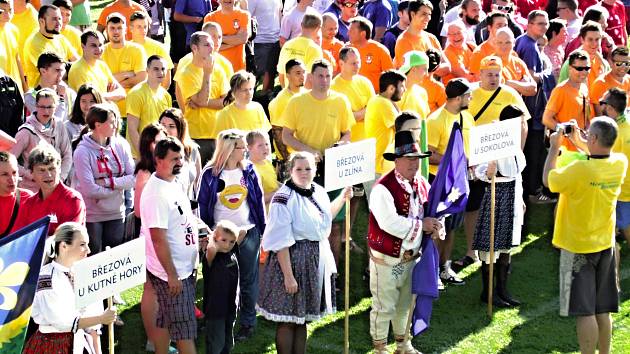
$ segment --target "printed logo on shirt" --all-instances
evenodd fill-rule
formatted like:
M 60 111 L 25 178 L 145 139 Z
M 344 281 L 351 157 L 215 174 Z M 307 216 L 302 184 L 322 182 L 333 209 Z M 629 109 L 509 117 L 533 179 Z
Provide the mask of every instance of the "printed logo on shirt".
M 371 64 L 373 61 L 373 56 L 370 54 L 369 53 L 366 57 L 366 62 L 367 64 Z
M 187 219 L 186 223 L 182 224 L 184 227 L 186 231 L 185 240 L 185 245 L 187 246 L 196 244 L 195 243 L 195 235 L 192 227 L 188 221 Z
M 233 24 L 233 28 L 238 30 L 239 28 L 240 30 L 240 25 L 238 19 L 234 19 Z
M 52 213 L 49 215 L 50 219 L 50 223 L 58 223 L 58 219 L 55 213 Z

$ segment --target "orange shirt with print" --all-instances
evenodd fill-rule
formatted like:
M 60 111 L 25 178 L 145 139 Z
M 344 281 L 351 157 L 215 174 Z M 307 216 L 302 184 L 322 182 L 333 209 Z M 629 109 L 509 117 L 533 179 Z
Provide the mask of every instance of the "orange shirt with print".
M 421 85 L 426 91 L 428 96 L 428 102 L 431 113 L 435 111 L 445 103 L 447 98 L 445 91 L 445 86 L 440 82 L 436 80 L 430 75 L 426 75 L 424 80 Z
M 585 129 L 588 123 L 593 116 L 594 110 L 589 98 L 588 87 L 583 83 L 579 89 L 569 84 L 570 80 L 566 80 L 555 87 L 552 91 L 550 97 L 546 106 L 545 111 L 549 111 L 555 114 L 555 120 L 560 123 L 564 123 L 569 121 L 575 119 L 580 128 Z M 576 147 L 565 138 L 563 144 L 568 150 L 576 151 Z
M 623 82 L 619 82 L 613 77 L 612 73 L 610 73 L 601 76 L 592 83 L 589 87 L 589 92 L 590 100 L 592 104 L 599 104 L 599 102 L 608 90 L 613 87 L 618 88 L 626 92 L 630 92 L 630 76 L 628 75 L 625 76 Z M 630 95 L 629 95 L 627 104 L 630 106 Z
M 480 63 L 482 59 L 490 55 L 494 55 L 495 49 L 491 43 L 487 40 L 476 48 L 471 55 L 469 65 L 470 63 L 469 69 L 470 73 L 478 76 L 480 72 Z
M 123 6 L 120 2 L 116 1 L 106 6 L 103 10 L 102 10 L 98 19 L 97 24 L 101 26 L 106 27 L 106 21 L 108 16 L 113 13 L 117 12 L 124 16 L 126 20 L 127 28 L 126 39 L 131 41 L 132 37 L 131 32 L 129 24 L 131 15 L 137 11 L 145 12 L 146 14 L 146 9 L 141 5 L 135 2 L 131 1 L 129 7 Z
M 388 50 L 384 45 L 373 40 L 369 40 L 363 47 L 359 48 L 357 47 L 361 57 L 361 67 L 359 71 L 359 74 L 368 78 L 372 84 L 375 92 L 379 92 L 379 79 L 382 72 L 393 68 L 393 63 Z
M 468 43 L 464 43 L 462 47 L 455 47 L 449 44 L 444 50 L 444 53 L 451 65 L 452 69 L 469 70 L 471 57 L 476 45 L 470 42 Z M 448 84 L 449 81 L 459 76 L 454 75 L 451 70 L 451 72 L 442 78 L 444 85 Z
M 235 8 L 231 13 L 223 13 L 220 9 L 210 13 L 204 17 L 204 24 L 208 22 L 215 22 L 219 24 L 222 30 L 224 36 L 236 35 L 241 29 L 247 29 L 250 21 L 250 17 L 249 13 L 240 9 Z M 246 66 L 245 57 L 245 43 L 225 49 L 220 49 L 219 52 L 231 62 L 235 72 L 240 70 L 244 70 Z
M 395 47 L 395 55 L 394 66 L 399 69 L 404 63 L 404 56 L 408 51 L 417 50 L 425 52 L 430 48 L 434 48 L 440 52 L 442 51 L 440 43 L 436 36 L 425 31 L 421 31 L 419 36 L 414 35 L 405 30 L 397 39 Z
M 336 61 L 340 60 L 339 59 L 339 53 L 345 44 L 336 38 L 334 36 L 331 41 L 327 42 L 324 40 L 322 40 L 322 49 L 330 52 L 335 60 Z

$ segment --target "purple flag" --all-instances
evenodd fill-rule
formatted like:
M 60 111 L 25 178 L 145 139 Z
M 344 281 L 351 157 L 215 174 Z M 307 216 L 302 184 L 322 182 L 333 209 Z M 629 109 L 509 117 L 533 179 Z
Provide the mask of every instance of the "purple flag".
M 469 189 L 467 178 L 467 159 L 465 155 L 462 132 L 459 123 L 455 122 L 452 129 L 448 145 L 440 163 L 436 177 L 431 186 L 429 193 L 428 207 L 425 216 L 430 217 L 439 217 L 444 215 L 458 213 L 465 210 Z M 411 326 L 411 332 L 414 337 L 428 328 L 432 311 L 432 303 L 438 296 L 439 292 L 437 288 L 439 260 L 439 254 L 431 237 L 425 237 L 422 243 L 422 256 L 414 267 L 412 275 L 412 284 L 411 293 L 417 295 Z

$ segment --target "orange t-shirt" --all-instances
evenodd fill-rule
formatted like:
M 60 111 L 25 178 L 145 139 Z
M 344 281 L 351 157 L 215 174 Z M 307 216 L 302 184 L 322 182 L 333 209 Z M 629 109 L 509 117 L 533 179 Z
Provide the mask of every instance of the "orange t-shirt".
M 477 75 L 479 75 L 480 71 L 480 63 L 482 59 L 490 55 L 494 54 L 495 50 L 491 43 L 487 40 L 486 40 L 472 52 L 469 64 L 470 64 L 469 69 L 470 73 Z
M 359 71 L 359 74 L 368 78 L 372 84 L 375 92 L 379 92 L 379 79 L 382 72 L 393 68 L 392 60 L 386 47 L 379 43 L 373 40 L 368 40 L 367 44 L 361 48 L 357 48 L 361 57 L 361 67 Z
M 444 53 L 450 63 L 452 68 L 458 68 L 464 70 L 469 70 L 470 66 L 470 61 L 473 51 L 477 47 L 472 43 L 465 43 L 460 49 L 449 44 L 444 50 Z M 444 85 L 448 84 L 448 82 L 454 78 L 459 77 L 451 73 L 450 73 L 442 78 Z
M 630 76 L 628 75 L 625 76 L 623 82 L 620 82 L 614 79 L 612 73 L 610 73 L 601 76 L 593 82 L 590 86 L 589 94 L 591 103 L 595 105 L 595 104 L 599 104 L 600 100 L 609 89 L 613 87 L 618 88 L 626 92 L 630 92 Z M 630 96 L 628 96 L 628 104 L 630 107 Z
M 428 102 L 431 114 L 445 103 L 447 98 L 445 91 L 445 87 L 442 83 L 435 80 L 429 73 L 425 78 L 421 85 L 427 92 L 428 98 Z
M 589 98 L 588 87 L 584 84 L 578 89 L 570 85 L 568 79 L 555 87 L 552 91 L 545 110 L 555 113 L 555 120 L 560 123 L 564 123 L 569 121 L 575 119 L 580 128 L 585 129 L 588 121 L 593 117 L 594 110 Z M 563 144 L 570 150 L 577 150 L 566 138 Z
M 397 39 L 395 47 L 395 57 L 394 64 L 396 68 L 400 68 L 404 63 L 404 56 L 408 51 L 417 50 L 425 52 L 430 48 L 434 48 L 440 52 L 442 51 L 440 43 L 436 36 L 425 31 L 421 31 L 420 36 L 411 35 L 407 29 Z
M 131 40 L 132 38 L 129 22 L 132 14 L 137 11 L 141 11 L 146 13 L 145 8 L 141 5 L 132 1 L 129 7 L 121 5 L 121 2 L 116 1 L 106 6 L 103 10 L 102 10 L 98 19 L 97 24 L 106 27 L 106 21 L 108 16 L 113 13 L 117 12 L 121 14 L 125 17 L 126 21 L 127 30 L 126 37 L 127 40 Z
M 609 71 L 608 65 L 609 64 L 602 59 L 601 55 L 592 56 L 594 55 L 589 55 L 591 58 L 591 69 L 588 76 L 588 83 L 589 87 L 602 75 Z
M 246 29 L 249 25 L 250 17 L 249 13 L 240 9 L 235 8 L 231 13 L 223 13 L 220 9 L 210 13 L 204 17 L 204 23 L 211 22 L 215 22 L 219 24 L 222 30 L 223 36 L 236 35 L 240 29 Z M 226 49 L 220 49 L 219 52 L 231 62 L 235 72 L 240 70 L 244 70 L 246 66 L 245 57 L 245 43 Z
M 341 49 L 344 45 L 344 43 L 339 40 L 338 39 L 333 37 L 332 41 L 328 42 L 322 41 L 322 49 L 331 52 L 332 55 L 336 62 L 339 60 L 339 53 Z
M 533 81 L 533 79 L 526 64 L 519 58 L 516 52 L 512 51 L 508 58 L 501 57 L 503 65 L 502 73 L 502 77 L 505 81 L 510 80 L 521 81 L 523 78 L 528 77 Z

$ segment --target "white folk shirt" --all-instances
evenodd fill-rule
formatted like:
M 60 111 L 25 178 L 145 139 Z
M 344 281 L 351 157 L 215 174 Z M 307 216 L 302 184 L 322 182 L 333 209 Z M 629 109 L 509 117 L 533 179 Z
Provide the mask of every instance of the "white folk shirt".
M 175 267 L 179 279 L 184 279 L 190 276 L 197 265 L 198 259 L 198 227 L 187 195 L 183 192 L 180 184 L 176 181 L 168 182 L 157 177 L 154 172 L 150 177 L 143 190 L 141 197 L 141 218 L 142 222 L 141 235 L 145 237 L 147 258 L 146 269 L 161 280 L 168 281 L 168 276 L 163 266 L 157 257 L 150 234 L 150 228 L 166 229 L 167 240 L 169 245 L 172 261 Z
M 90 353 L 94 352 L 90 342 L 86 337 L 86 331 L 98 330 L 101 326 L 97 325 L 84 330 L 78 328 L 80 318 L 100 315 L 103 311 L 102 302 L 100 301 L 79 310 L 75 309 L 75 297 L 71 277 L 70 269 L 54 261 L 41 267 L 37 288 L 33 302 L 31 316 L 34 322 L 39 325 L 39 330 L 42 334 L 55 333 L 74 333 L 73 348 L 73 353 L 83 353 L 84 348 Z
M 410 196 L 410 201 L 409 212 L 407 216 L 402 216 L 397 213 L 394 198 L 388 189 L 383 184 L 376 184 L 373 188 L 370 195 L 369 208 L 381 229 L 390 234 L 403 240 L 401 247 L 400 257 L 397 259 L 373 250 L 370 251 L 374 257 L 385 260 L 386 263 L 397 263 L 406 251 L 412 250 L 414 255 L 418 252 L 422 239 L 422 220 L 424 216 L 423 204 L 425 201 L 420 199 L 419 193 L 413 191 L 412 187 L 409 181 L 396 174 L 396 179 Z M 416 179 L 422 178 L 417 174 Z

